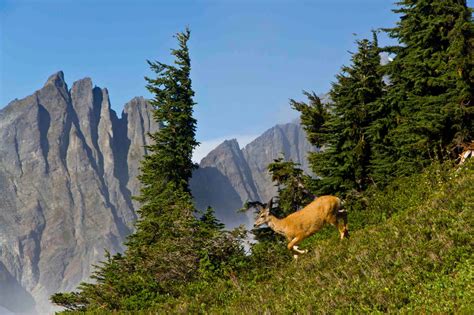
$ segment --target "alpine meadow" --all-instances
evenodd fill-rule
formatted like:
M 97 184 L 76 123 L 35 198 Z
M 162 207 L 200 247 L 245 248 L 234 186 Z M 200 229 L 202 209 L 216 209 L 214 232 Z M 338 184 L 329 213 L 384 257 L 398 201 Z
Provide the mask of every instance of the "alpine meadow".
M 474 84 L 474 34 L 473 11 L 466 0 L 399 0 L 392 8 L 398 22 L 390 28 L 374 28 L 368 38 L 358 38 L 348 64 L 342 65 L 326 95 L 304 90 L 300 99 L 289 98 L 288 108 L 297 112 L 307 142 L 315 149 L 307 152 L 308 168 L 282 154 L 261 171 L 272 180 L 277 193 L 269 200 L 245 200 L 238 215 L 251 218 L 251 224 L 231 229 L 220 221 L 214 208 L 198 209 L 190 180 L 199 167 L 193 160 L 193 153 L 199 145 L 195 135 L 199 122 L 195 116 L 195 76 L 191 81 L 192 33 L 187 26 L 175 35 L 168 60 L 146 60 L 151 74 L 145 77 L 144 85 L 152 96 L 147 102 L 156 128 L 142 135 L 145 154 L 141 160 L 138 175 L 129 173 L 121 177 L 135 176 L 140 188 L 128 203 L 136 214 L 132 228 L 127 229 L 123 252 L 108 247 L 101 262 L 93 266 L 91 278 L 72 290 L 51 291 L 50 301 L 64 314 L 340 314 L 391 313 L 427 314 L 474 314 L 474 173 Z M 381 45 L 383 35 L 395 45 Z M 48 155 L 49 146 L 41 138 L 41 145 Z M 222 178 L 210 187 L 225 185 Z M 126 186 L 117 184 L 118 189 L 125 190 Z

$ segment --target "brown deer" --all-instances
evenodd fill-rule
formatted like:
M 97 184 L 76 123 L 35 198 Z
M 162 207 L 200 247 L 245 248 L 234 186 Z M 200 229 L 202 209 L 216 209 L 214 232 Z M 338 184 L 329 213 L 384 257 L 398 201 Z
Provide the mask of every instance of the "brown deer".
M 266 223 L 274 232 L 285 236 L 289 242 L 287 246 L 290 251 L 292 250 L 300 254 L 308 253 L 308 250 L 300 250 L 297 245 L 303 240 L 317 232 L 327 223 L 336 226 L 339 231 L 341 240 L 349 237 L 347 218 L 347 211 L 341 208 L 341 200 L 337 197 L 328 195 L 319 197 L 302 209 L 293 213 L 282 219 L 276 217 L 269 212 L 272 207 L 273 198 L 267 203 L 267 207 L 260 205 L 260 212 L 254 226 L 257 227 Z M 298 257 L 295 253 L 294 258 Z

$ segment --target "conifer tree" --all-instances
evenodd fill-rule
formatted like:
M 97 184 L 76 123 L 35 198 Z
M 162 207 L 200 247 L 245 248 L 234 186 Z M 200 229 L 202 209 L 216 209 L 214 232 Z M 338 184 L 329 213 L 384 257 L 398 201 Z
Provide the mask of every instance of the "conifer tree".
M 268 170 L 271 175 L 272 180 L 278 188 L 278 205 L 279 211 L 278 216 L 283 217 L 288 215 L 300 209 L 311 202 L 315 198 L 308 188 L 311 184 L 311 177 L 303 173 L 303 171 L 298 164 L 292 161 L 284 161 L 283 158 L 278 158 L 268 165 Z
M 375 176 L 379 178 L 410 174 L 419 170 L 434 158 L 441 159 L 455 157 L 461 144 L 472 140 L 473 136 L 472 114 L 473 110 L 474 73 L 473 68 L 474 28 L 471 11 L 464 0 L 404 0 L 399 2 L 395 12 L 401 15 L 396 27 L 385 30 L 390 36 L 398 41 L 401 45 L 384 48 L 395 55 L 394 60 L 388 64 L 387 69 L 391 84 L 383 104 L 383 111 L 388 112 L 390 119 L 380 123 L 374 131 L 385 145 L 380 147 Z
M 155 96 L 150 102 L 154 109 L 153 116 L 160 126 L 158 131 L 149 135 L 152 141 L 146 148 L 149 153 L 142 160 L 140 180 L 142 184 L 141 195 L 136 199 L 143 203 L 154 196 L 153 190 L 161 191 L 167 185 L 171 185 L 182 191 L 189 192 L 188 182 L 196 166 L 192 161 L 192 152 L 199 143 L 195 140 L 196 120 L 193 116 L 193 108 L 195 104 L 193 100 L 194 92 L 191 86 L 190 72 L 191 68 L 189 52 L 187 45 L 191 32 L 187 28 L 184 33 L 180 33 L 176 35 L 179 45 L 179 49 L 172 49 L 171 54 L 177 58 L 172 66 L 156 61 L 147 61 L 150 67 L 156 73 L 156 78 L 145 77 L 147 83 L 147 89 Z
M 304 90 L 303 93 L 307 98 L 309 102 L 308 103 L 300 102 L 290 99 L 290 106 L 300 112 L 301 123 L 306 133 L 309 142 L 314 145 L 320 147 L 324 146 L 327 141 L 328 130 L 325 124 L 331 116 L 331 112 L 328 105 L 323 104 L 321 100 L 314 92 L 310 93 Z
M 136 199 L 142 204 L 138 212 L 140 216 L 136 224 L 136 232 L 129 236 L 126 242 L 127 248 L 125 254 L 107 255 L 106 261 L 97 266 L 92 277 L 97 283 L 82 283 L 76 293 L 59 293 L 52 296 L 52 302 L 72 310 L 92 310 L 96 309 L 121 310 L 134 310 L 146 308 L 171 296 L 177 296 L 187 284 L 200 278 L 233 266 L 226 260 L 237 259 L 243 255 L 242 247 L 233 236 L 222 231 L 223 225 L 215 218 L 213 210 L 209 208 L 201 219 L 195 218 L 196 213 L 188 184 L 190 178 L 195 167 L 191 159 L 193 150 L 198 144 L 195 139 L 196 120 L 192 117 L 194 104 L 190 75 L 190 59 L 187 44 L 191 32 L 187 30 L 176 35 L 180 48 L 171 50 L 171 54 L 175 56 L 174 66 L 158 62 L 147 62 L 157 76 L 153 78 L 146 77 L 147 87 L 154 97 L 150 102 L 154 109 L 153 116 L 161 128 L 150 136 L 153 143 L 147 146 L 147 153 L 141 163 L 139 179 L 142 184 L 140 194 Z
M 337 81 L 333 83 L 330 93 L 332 102 L 326 108 L 321 104 L 320 100 L 313 95 L 305 94 L 311 96 L 309 104 L 291 100 L 291 106 L 301 112 L 302 123 L 307 131 L 309 141 L 314 145 L 322 147 L 321 151 L 311 153 L 309 157 L 313 172 L 320 177 L 317 181 L 317 194 L 326 194 L 345 193 L 352 190 L 360 191 L 365 189 L 372 180 L 370 176 L 371 148 L 371 143 L 368 133 L 368 129 L 377 114 L 377 102 L 383 94 L 384 88 L 383 75 L 380 69 L 380 57 L 376 33 L 372 41 L 366 39 L 357 41 L 358 51 L 352 55 L 352 65 L 342 67 L 342 72 L 336 76 Z
M 138 257 L 141 262 L 147 262 L 148 274 L 154 273 L 156 280 L 161 279 L 162 284 L 168 277 L 173 281 L 188 279 L 192 274 L 197 257 L 193 247 L 197 223 L 194 217 L 194 207 L 188 185 L 189 180 L 195 167 L 192 161 L 192 153 L 197 144 L 195 137 L 196 121 L 193 117 L 194 93 L 191 87 L 189 51 L 187 45 L 191 32 L 187 29 L 183 32 L 176 35 L 180 48 L 171 50 L 171 54 L 176 58 L 173 66 L 156 61 L 148 61 L 150 68 L 157 74 L 155 78 L 145 77 L 148 83 L 147 89 L 155 96 L 150 102 L 154 109 L 153 116 L 160 126 L 159 130 L 149 135 L 153 143 L 147 146 L 148 153 L 142 161 L 140 171 L 141 193 L 136 199 L 142 204 L 138 212 L 140 217 L 136 224 L 137 230 L 127 240 L 128 255 Z M 170 264 L 177 265 L 170 271 Z

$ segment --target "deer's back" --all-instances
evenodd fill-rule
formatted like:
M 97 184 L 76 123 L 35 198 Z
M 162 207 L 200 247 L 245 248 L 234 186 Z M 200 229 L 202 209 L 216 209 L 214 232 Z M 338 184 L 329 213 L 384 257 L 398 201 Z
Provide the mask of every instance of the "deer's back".
M 305 235 L 306 236 L 312 234 L 322 228 L 323 224 L 330 222 L 332 217 L 336 215 L 340 207 L 340 199 L 334 196 L 320 196 L 304 208 L 286 217 L 285 220 L 293 232 L 291 236 Z

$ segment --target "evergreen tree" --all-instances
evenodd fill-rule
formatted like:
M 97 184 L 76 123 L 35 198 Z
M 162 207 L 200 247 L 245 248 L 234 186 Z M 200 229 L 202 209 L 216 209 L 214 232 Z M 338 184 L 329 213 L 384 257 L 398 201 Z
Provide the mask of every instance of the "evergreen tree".
M 187 44 L 191 32 L 186 28 L 186 32 L 176 34 L 180 48 L 171 50 L 176 59 L 173 65 L 167 65 L 160 62 L 148 62 L 156 77 L 146 79 L 148 83 L 147 87 L 154 97 L 150 102 L 154 108 L 153 117 L 161 125 L 158 131 L 149 135 L 153 141 L 147 148 L 148 153 L 142 160 L 139 179 L 142 184 L 140 194 L 136 199 L 142 204 L 138 212 L 140 216 L 136 224 L 136 232 L 129 236 L 126 242 L 127 248 L 125 254 L 107 255 L 106 261 L 97 266 L 92 277 L 97 283 L 83 283 L 75 293 L 59 293 L 52 296 L 52 301 L 73 310 L 92 310 L 97 309 L 120 310 L 131 310 L 144 309 L 162 301 L 171 296 L 178 296 L 189 283 L 234 267 L 235 261 L 243 257 L 243 250 L 236 237 L 222 231 L 223 226 L 215 217 L 212 209 L 208 209 L 200 220 L 195 217 L 196 213 L 188 184 L 195 166 L 191 159 L 193 150 L 198 144 L 195 139 L 196 120 L 192 117 L 194 102 L 190 76 L 190 59 Z
M 306 93 L 310 100 L 309 104 L 291 100 L 292 107 L 301 112 L 302 123 L 308 134 L 308 140 L 314 145 L 322 147 L 322 151 L 310 153 L 309 159 L 314 173 L 320 177 L 316 184 L 318 194 L 325 194 L 346 193 L 351 190 L 362 191 L 373 181 L 370 175 L 371 151 L 371 142 L 368 133 L 368 129 L 378 113 L 378 102 L 384 91 L 383 75 L 380 68 L 380 57 L 376 34 L 374 33 L 372 42 L 366 39 L 357 41 L 358 51 L 352 55 L 352 65 L 342 67 L 342 72 L 336 76 L 337 81 L 333 83 L 330 93 L 332 103 L 326 107 L 321 104 L 320 100 L 313 95 Z
M 391 84 L 383 104 L 383 111 L 387 112 L 391 120 L 380 121 L 373 134 L 378 136 L 385 145 L 379 147 L 375 173 L 376 178 L 389 178 L 396 175 L 404 175 L 419 171 L 424 166 L 430 163 L 432 158 L 443 159 L 456 156 L 462 143 L 472 140 L 473 134 L 472 116 L 473 110 L 474 73 L 473 68 L 474 27 L 472 21 L 472 11 L 468 8 L 465 0 L 404 0 L 399 2 L 395 12 L 401 15 L 396 27 L 386 30 L 390 36 L 398 41 L 401 45 L 384 48 L 389 52 L 395 54 L 394 60 L 387 65 L 387 72 L 390 78 Z
M 331 113 L 327 105 L 323 104 L 318 96 L 314 92 L 310 93 L 304 90 L 303 93 L 308 99 L 309 103 L 300 102 L 290 99 L 290 106 L 300 112 L 301 124 L 306 132 L 308 141 L 315 146 L 322 147 L 326 144 L 328 132 L 327 127 L 325 124 L 331 116 Z
M 215 213 L 212 207 L 208 207 L 205 212 L 204 212 L 200 218 L 200 223 L 204 226 L 206 231 L 213 232 L 218 232 L 224 230 L 225 226 L 225 225 L 216 218 Z
M 238 228 L 231 231 L 224 231 L 225 225 L 220 222 L 215 216 L 214 210 L 209 206 L 199 219 L 200 227 L 198 237 L 203 240 L 198 248 L 199 258 L 199 265 L 198 276 L 200 280 L 212 282 L 217 278 L 220 278 L 229 273 L 233 273 L 245 261 L 245 254 L 241 244 L 247 235 L 245 228 Z
M 192 152 L 198 144 L 195 139 L 196 120 L 193 116 L 193 108 L 195 104 L 193 100 L 194 92 L 191 86 L 190 72 L 191 66 L 189 52 L 187 44 L 191 32 L 187 28 L 184 33 L 178 33 L 176 37 L 179 43 L 179 49 L 172 49 L 170 53 L 176 57 L 173 65 L 169 65 L 156 61 L 147 61 L 150 67 L 156 73 L 156 78 L 145 78 L 148 83 L 146 88 L 155 96 L 150 102 L 154 109 L 153 116 L 160 126 L 158 131 L 149 135 L 153 144 L 146 146 L 148 153 L 142 161 L 140 180 L 142 184 L 141 195 L 137 198 L 143 205 L 141 211 L 146 213 L 146 204 L 149 198 L 154 198 L 156 191 L 162 191 L 168 185 L 185 192 L 189 192 L 188 182 L 196 166 L 192 161 Z
M 284 161 L 283 158 L 278 158 L 268 165 L 268 170 L 271 175 L 272 180 L 278 188 L 278 216 L 283 217 L 288 215 L 300 209 L 310 203 L 314 199 L 314 195 L 310 192 L 308 188 L 311 184 L 312 180 L 310 176 L 304 174 L 302 169 L 300 169 L 298 164 L 292 161 Z
M 193 117 L 194 93 L 191 87 L 189 51 L 187 45 L 191 31 L 187 30 L 176 35 L 180 48 L 170 50 L 175 59 L 174 65 L 168 65 L 157 61 L 148 63 L 157 76 L 153 78 L 145 77 L 148 83 L 147 89 L 155 96 L 150 102 L 154 109 L 153 116 L 160 126 L 159 130 L 149 135 L 153 141 L 147 148 L 148 153 L 142 161 L 140 171 L 141 193 L 136 199 L 142 204 L 138 212 L 140 217 L 136 224 L 137 230 L 127 240 L 128 256 L 137 257 L 137 264 L 146 268 L 148 274 L 154 274 L 154 280 L 163 284 L 162 289 L 169 287 L 165 280 L 177 281 L 189 280 L 196 266 L 195 237 L 198 223 L 194 217 L 194 207 L 188 184 L 195 166 L 192 161 L 192 153 L 197 144 L 195 137 L 196 121 Z

